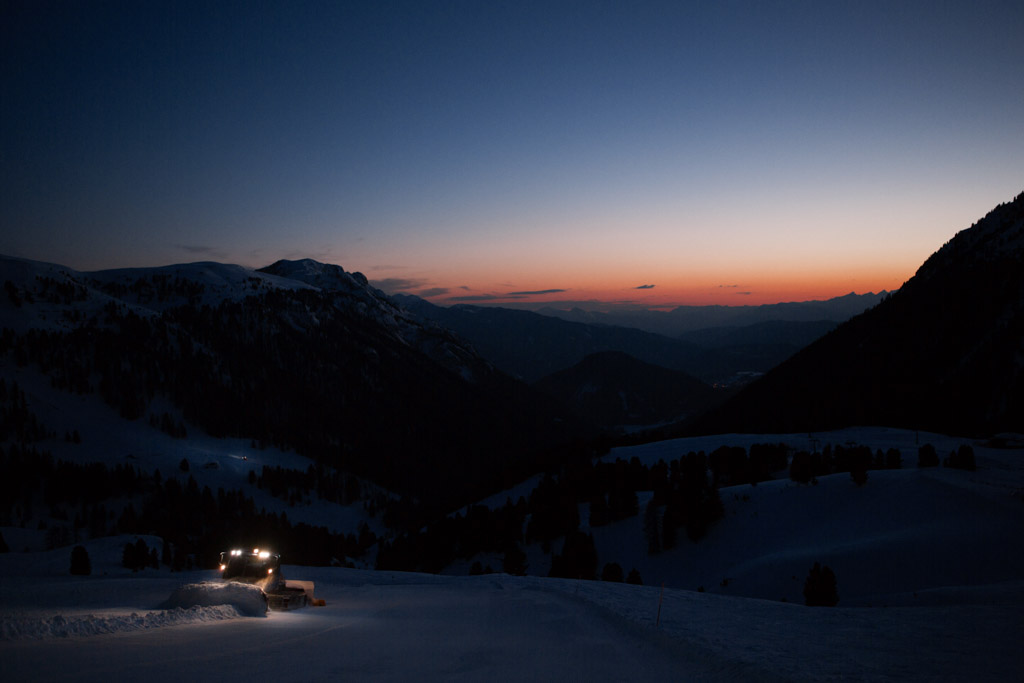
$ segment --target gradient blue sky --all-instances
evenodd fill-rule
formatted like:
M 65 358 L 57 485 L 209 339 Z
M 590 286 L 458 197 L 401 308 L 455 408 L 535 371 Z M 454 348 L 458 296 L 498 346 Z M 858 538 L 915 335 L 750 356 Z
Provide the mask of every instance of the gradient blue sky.
M 0 19 L 2 150 L 0 161 L 0 253 L 64 264 L 82 270 L 214 260 L 260 267 L 281 258 L 311 257 L 362 272 L 386 290 L 423 294 L 441 305 L 457 300 L 530 303 L 597 301 L 641 305 L 766 303 L 896 288 L 951 236 L 1024 188 L 1024 2 L 569 2 L 163 3 L 3 2 Z

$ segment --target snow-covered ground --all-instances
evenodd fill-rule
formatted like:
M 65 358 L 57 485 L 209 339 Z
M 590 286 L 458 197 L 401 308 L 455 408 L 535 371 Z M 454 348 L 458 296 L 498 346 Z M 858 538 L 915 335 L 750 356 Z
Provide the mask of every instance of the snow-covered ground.
M 450 577 L 332 568 L 284 567 L 289 577 L 315 580 L 317 594 L 328 606 L 245 617 L 250 601 L 224 590 L 227 605 L 156 609 L 181 584 L 216 579 L 211 572 L 126 574 L 96 548 L 101 574 L 87 577 L 31 575 L 34 560 L 46 564 L 49 556 L 62 551 L 0 556 L 0 653 L 4 681 L 166 681 L 259 680 L 288 681 L 385 680 L 576 680 L 1017 680 L 1024 663 L 1019 641 L 1024 625 L 1024 582 L 993 587 L 978 601 L 965 597 L 956 604 L 923 607 L 821 608 L 645 586 L 506 576 Z
M 947 601 L 942 589 L 952 586 L 981 586 L 1024 578 L 1024 477 L 1024 450 L 994 448 L 960 438 L 895 429 L 860 428 L 812 435 L 819 445 L 858 443 L 873 449 L 895 447 L 902 451 L 903 469 L 869 471 L 867 483 L 858 487 L 846 472 L 820 477 L 817 484 L 799 484 L 783 479 L 720 489 L 725 515 L 698 544 L 682 537 L 676 549 L 656 555 L 647 555 L 642 512 L 650 494 L 640 496 L 641 515 L 593 530 L 601 562 L 618 561 L 627 572 L 634 564 L 647 583 L 749 597 L 802 602 L 803 581 L 815 561 L 835 570 L 842 605 L 905 605 Z M 810 437 L 798 435 L 729 435 L 677 440 L 612 451 L 610 458 L 636 456 L 647 463 L 678 457 L 690 450 L 711 450 L 723 444 L 749 447 L 753 442 L 782 441 L 799 448 Z M 972 444 L 979 468 L 973 472 L 942 467 L 917 468 L 917 444 L 933 443 L 941 458 L 964 443 Z

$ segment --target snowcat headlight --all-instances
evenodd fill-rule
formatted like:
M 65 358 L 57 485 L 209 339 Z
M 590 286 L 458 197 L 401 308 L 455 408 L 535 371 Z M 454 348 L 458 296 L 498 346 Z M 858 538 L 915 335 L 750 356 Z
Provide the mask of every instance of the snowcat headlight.
M 268 575 L 274 574 L 273 573 L 273 568 L 269 568 L 268 571 Z
M 224 564 L 220 564 L 219 566 L 221 571 L 223 572 L 226 568 L 226 565 Z
M 232 556 L 240 556 L 243 552 L 239 549 L 234 549 L 230 552 Z
M 270 552 L 268 551 L 263 551 L 258 553 L 260 559 L 268 559 L 270 556 Z

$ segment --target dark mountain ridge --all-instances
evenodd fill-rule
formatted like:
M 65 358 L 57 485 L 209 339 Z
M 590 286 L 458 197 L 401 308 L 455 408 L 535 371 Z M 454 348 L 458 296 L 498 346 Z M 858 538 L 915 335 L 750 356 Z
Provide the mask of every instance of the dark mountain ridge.
M 669 311 L 650 310 L 645 308 L 611 311 L 589 311 L 577 308 L 566 310 L 547 307 L 537 310 L 542 314 L 581 323 L 630 327 L 675 338 L 685 337 L 686 333 L 707 328 L 728 327 L 741 327 L 771 321 L 810 322 L 828 320 L 842 322 L 876 304 L 886 296 L 887 292 L 858 294 L 853 292 L 831 299 L 756 305 L 720 305 L 678 306 Z
M 524 310 L 462 304 L 449 307 L 439 307 L 415 296 L 395 295 L 394 299 L 409 310 L 454 332 L 500 369 L 527 382 L 533 382 L 578 363 L 591 354 L 608 351 L 620 351 L 644 362 L 689 374 L 709 383 L 725 382 L 741 371 L 765 371 L 793 351 L 784 352 L 780 358 L 778 349 L 742 352 L 737 354 L 734 350 L 707 348 L 682 340 L 633 328 L 572 322 Z
M 98 393 L 128 421 L 145 417 L 155 402 L 173 405 L 187 423 L 215 436 L 236 436 L 289 449 L 444 509 L 507 485 L 541 469 L 556 447 L 590 432 L 548 397 L 500 372 L 444 329 L 406 313 L 356 274 L 313 262 L 280 262 L 261 271 L 210 263 L 89 273 L 18 259 L 0 258 L 0 275 L 6 291 L 0 302 L 0 354 L 17 365 L 33 364 L 50 377 L 53 387 L 79 393 Z
M 708 433 L 732 431 L 762 431 L 783 432 L 821 430 L 853 425 L 898 426 L 969 435 L 988 435 L 1005 431 L 1024 432 L 1024 197 L 1022 193 L 1011 202 L 999 205 L 971 227 L 962 231 L 926 260 L 910 280 L 874 308 L 850 320 L 801 351 L 704 418 L 696 421 L 690 430 Z

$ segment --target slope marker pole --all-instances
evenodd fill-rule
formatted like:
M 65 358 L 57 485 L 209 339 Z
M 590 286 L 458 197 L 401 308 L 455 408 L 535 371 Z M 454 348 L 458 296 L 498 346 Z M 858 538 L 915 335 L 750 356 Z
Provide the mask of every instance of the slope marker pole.
M 659 594 L 659 597 L 657 610 L 656 623 L 656 627 L 660 625 L 660 617 L 663 595 L 665 585 L 663 581 Z

